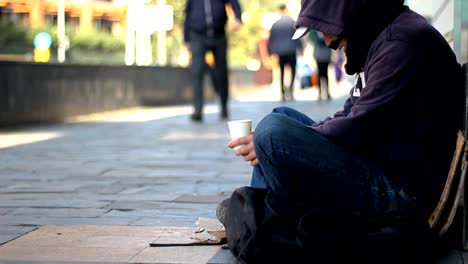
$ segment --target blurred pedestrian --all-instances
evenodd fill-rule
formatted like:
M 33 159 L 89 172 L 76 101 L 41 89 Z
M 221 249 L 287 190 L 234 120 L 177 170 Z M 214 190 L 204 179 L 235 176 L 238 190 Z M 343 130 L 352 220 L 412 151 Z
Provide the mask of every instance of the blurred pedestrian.
M 203 119 L 203 108 L 204 104 L 203 85 L 204 74 L 206 69 L 205 55 L 207 51 L 212 51 L 214 58 L 215 90 L 219 92 L 222 119 L 228 119 L 228 108 L 229 90 L 227 60 L 227 45 L 226 26 L 228 18 L 226 10 L 226 4 L 231 6 L 236 18 L 232 25 L 233 30 L 238 29 L 241 25 L 241 6 L 237 0 L 187 0 L 185 10 L 184 35 L 184 39 L 186 46 L 192 53 L 192 61 L 191 65 L 192 77 L 193 99 L 194 112 L 191 116 L 192 121 L 201 122 Z
M 329 90 L 329 82 L 328 69 L 331 62 L 331 49 L 325 44 L 324 37 L 323 33 L 313 30 L 309 33 L 308 37 L 314 48 L 313 56 L 315 60 L 317 66 L 319 79 L 318 82 L 318 100 L 322 100 L 322 97 L 324 97 L 328 100 L 332 99 L 331 98 Z
M 302 53 L 303 46 L 301 40 L 293 40 L 292 37 L 295 31 L 295 21 L 292 17 L 288 15 L 288 11 L 285 4 L 281 4 L 278 8 L 278 11 L 281 16 L 279 20 L 274 23 L 270 31 L 270 36 L 268 42 L 268 51 L 270 55 L 274 55 L 278 57 L 280 72 L 280 77 L 281 97 L 282 101 L 286 101 L 286 94 L 284 81 L 285 67 L 289 66 L 291 74 L 291 78 L 288 87 L 289 100 L 294 100 L 293 90 L 296 73 L 297 52 Z

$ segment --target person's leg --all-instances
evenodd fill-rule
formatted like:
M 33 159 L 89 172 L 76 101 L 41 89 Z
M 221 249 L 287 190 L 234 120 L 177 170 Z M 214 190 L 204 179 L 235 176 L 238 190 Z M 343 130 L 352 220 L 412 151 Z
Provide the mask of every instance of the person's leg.
M 227 59 L 227 39 L 225 35 L 215 36 L 214 43 L 213 54 L 215 58 L 215 72 L 217 87 L 217 89 L 219 92 L 221 108 L 221 118 L 226 119 L 228 118 L 228 107 L 227 107 L 229 96 L 229 87 Z
M 206 65 L 205 67 L 208 73 L 211 83 L 213 87 L 214 92 L 218 95 L 219 95 L 219 91 L 217 90 L 218 88 L 216 82 L 215 68 L 207 64 Z
M 403 199 L 400 195 L 400 190 L 389 181 L 375 164 L 359 157 L 324 137 L 307 125 L 282 113 L 273 113 L 266 116 L 257 126 L 254 133 L 254 144 L 260 169 L 267 189 L 272 193 L 266 201 L 276 213 L 297 218 L 313 210 L 320 212 L 347 213 L 355 212 L 366 213 L 382 213 L 400 210 Z
M 296 55 L 292 55 L 291 57 L 290 55 L 289 63 L 291 71 L 291 79 L 289 89 L 291 100 L 294 100 L 294 86 L 296 75 L 296 64 L 297 60 Z
M 285 101 L 285 94 L 284 83 L 284 79 L 285 65 L 287 61 L 285 57 L 286 56 L 279 56 L 279 60 L 280 74 L 280 82 L 281 96 L 281 100 L 284 101 Z
M 321 62 L 320 64 L 317 60 L 316 63 L 317 67 L 318 81 L 318 85 L 317 83 L 318 89 L 318 100 L 321 100 L 322 98 L 322 86 L 321 82 L 322 78 L 323 70 L 321 67 Z
M 326 86 L 325 87 L 326 96 L 327 100 L 330 100 L 331 98 L 329 90 L 329 78 L 328 74 L 329 62 L 325 62 L 327 63 L 323 63 L 323 76 L 325 83 Z
M 206 49 L 204 43 L 204 36 L 196 32 L 192 31 L 190 33 L 190 47 L 192 59 L 191 69 L 192 77 L 192 84 L 194 113 L 192 115 L 192 119 L 196 121 L 201 121 L 202 119 L 204 99 L 203 90 L 203 80 L 205 69 L 205 55 Z
M 327 94 L 325 95 L 327 99 L 330 99 L 329 89 L 328 74 L 328 63 L 324 63 L 320 62 L 321 63 L 317 63 L 318 70 L 319 76 L 319 83 L 320 91 L 321 93 L 323 89 L 325 93 Z M 323 80 L 323 84 L 322 82 Z
M 274 113 L 281 114 L 298 121 L 306 126 L 307 126 L 313 125 L 314 121 L 306 115 L 294 109 L 287 107 L 279 107 L 274 109 L 273 109 L 272 113 Z M 260 167 L 261 166 L 254 166 L 250 186 L 252 187 L 266 189 L 267 187 L 265 180 L 265 177 Z

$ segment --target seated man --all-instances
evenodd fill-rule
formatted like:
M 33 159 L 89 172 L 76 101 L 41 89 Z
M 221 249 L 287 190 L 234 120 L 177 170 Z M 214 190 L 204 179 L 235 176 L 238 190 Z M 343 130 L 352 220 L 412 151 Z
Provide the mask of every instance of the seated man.
M 345 73 L 356 76 L 356 80 L 342 109 L 329 118 L 318 122 L 291 108 L 279 107 L 260 121 L 252 135 L 230 141 L 228 147 L 246 144 L 234 152 L 254 167 L 250 186 L 269 190 L 266 202 L 274 214 L 296 220 L 312 211 L 337 216 L 350 214 L 365 218 L 371 215 L 392 216 L 405 214 L 427 219 L 437 203 L 445 184 L 456 142 L 457 129 L 461 129 L 464 97 L 461 68 L 451 48 L 440 33 L 421 16 L 403 4 L 403 0 L 354 1 L 330 0 L 303 0 L 300 14 L 296 24 L 296 37 L 301 37 L 311 30 L 323 32 L 328 48 L 344 50 L 346 57 Z

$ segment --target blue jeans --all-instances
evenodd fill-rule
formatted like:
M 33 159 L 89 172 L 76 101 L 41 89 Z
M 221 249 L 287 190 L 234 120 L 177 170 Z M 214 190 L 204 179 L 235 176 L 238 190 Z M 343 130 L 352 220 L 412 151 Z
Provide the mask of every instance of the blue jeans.
M 414 211 L 415 205 L 415 200 L 407 196 L 403 190 L 391 182 L 380 168 L 373 161 L 366 159 L 342 146 L 331 141 L 320 134 L 310 127 L 314 121 L 302 113 L 287 107 L 276 108 L 259 123 L 254 132 L 254 146 L 260 165 L 254 167 L 251 183 L 252 187 L 269 189 L 275 195 L 276 202 L 271 205 L 273 211 L 283 210 L 289 207 L 287 214 L 297 214 L 302 215 L 313 210 L 350 213 L 381 214 L 393 213 L 408 210 Z

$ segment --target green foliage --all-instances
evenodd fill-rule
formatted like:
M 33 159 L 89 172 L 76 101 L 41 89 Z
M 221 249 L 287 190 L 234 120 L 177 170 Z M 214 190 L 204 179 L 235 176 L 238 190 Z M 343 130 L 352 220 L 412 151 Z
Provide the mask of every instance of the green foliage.
M 4 46 L 11 45 L 20 44 L 24 43 L 28 41 L 28 32 L 27 28 L 23 27 L 23 26 L 3 21 L 1 22 L 0 23 L 0 46 Z
M 70 49 L 77 48 L 82 50 L 99 51 L 101 50 L 106 51 L 116 51 L 123 50 L 125 46 L 125 40 L 121 37 L 116 36 L 106 31 L 101 31 L 94 30 L 90 31 L 73 33 L 69 35 L 70 40 Z
M 123 50 L 125 46 L 124 38 L 116 36 L 109 32 L 95 30 L 88 32 L 75 32 L 67 28 L 67 35 L 70 40 L 70 49 L 77 48 L 81 50 L 109 51 L 111 52 Z M 0 46 L 9 46 L 13 45 L 28 46 L 33 46 L 35 35 L 40 32 L 47 32 L 52 38 L 52 48 L 56 48 L 58 44 L 57 35 L 57 30 L 55 25 L 46 24 L 39 28 L 35 29 L 28 28 L 21 25 L 5 22 L 0 22 Z
M 122 65 L 124 58 L 124 50 L 112 51 L 85 50 L 84 50 L 78 48 L 74 48 L 67 51 L 67 61 L 80 64 L 97 64 L 118 65 Z
M 230 51 L 229 49 L 230 64 L 234 66 L 244 66 L 247 62 L 255 57 L 261 32 L 261 19 L 264 14 L 270 12 L 275 12 L 276 8 L 280 2 L 268 0 L 240 0 L 244 16 L 243 26 L 239 32 L 232 32 L 229 34 L 230 40 Z

